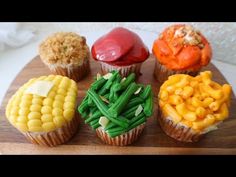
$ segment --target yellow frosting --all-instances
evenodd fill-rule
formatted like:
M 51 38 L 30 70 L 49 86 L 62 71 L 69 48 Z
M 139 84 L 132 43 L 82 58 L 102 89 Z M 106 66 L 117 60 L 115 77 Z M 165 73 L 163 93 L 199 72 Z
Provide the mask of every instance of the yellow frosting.
M 10 99 L 7 105 L 6 110 L 6 116 L 10 123 L 18 129 L 23 132 L 47 132 L 52 131 L 63 126 L 65 123 L 70 121 L 74 117 L 76 104 L 77 92 L 77 86 L 76 82 L 66 77 L 61 76 L 57 75 L 51 75 L 47 76 L 43 76 L 36 78 L 31 79 L 21 87 L 18 90 Z M 41 96 L 36 92 L 33 94 L 29 93 L 28 89 L 40 81 L 45 81 L 53 83 L 53 86 L 49 90 L 45 96 Z M 43 88 L 43 85 L 39 86 Z
M 211 80 L 213 74 L 209 71 L 204 71 L 206 72 L 201 72 L 199 76 L 193 77 L 188 75 L 182 74 L 178 74 L 170 76 L 167 81 L 164 82 L 160 89 L 159 96 L 159 105 L 161 109 L 165 116 L 171 118 L 176 123 L 181 123 L 196 130 L 202 131 L 203 130 L 222 121 L 228 117 L 229 112 L 228 110 L 230 102 L 231 86 L 227 84 L 221 85 Z

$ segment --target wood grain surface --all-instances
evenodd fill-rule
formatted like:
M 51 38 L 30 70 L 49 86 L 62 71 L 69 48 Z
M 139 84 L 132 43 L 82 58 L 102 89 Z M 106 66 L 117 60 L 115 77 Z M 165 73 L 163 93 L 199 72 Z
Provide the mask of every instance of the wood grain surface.
M 50 74 L 49 69 L 43 64 L 37 55 L 29 64 L 28 63 L 17 76 L 10 86 L 1 105 L 0 112 L 0 153 L 3 154 L 236 154 L 236 100 L 233 93 L 231 97 L 231 106 L 229 119 L 226 120 L 220 125 L 218 130 L 209 133 L 200 141 L 196 143 L 185 143 L 179 142 L 167 136 L 161 129 L 157 120 L 157 99 L 158 89 L 160 85 L 153 77 L 154 64 L 155 60 L 152 55 L 147 61 L 144 62 L 141 71 L 143 75 L 136 81 L 145 84 L 151 84 L 155 95 L 155 107 L 153 116 L 148 120 L 146 128 L 138 140 L 130 146 L 124 147 L 118 147 L 106 145 L 97 137 L 92 129 L 81 120 L 79 129 L 75 136 L 66 144 L 54 148 L 42 147 L 29 143 L 23 135 L 8 122 L 5 116 L 5 107 L 10 97 L 14 94 L 17 89 L 31 78 Z M 90 62 L 91 71 L 88 76 L 78 83 L 78 103 L 80 103 L 93 80 L 93 78 L 100 70 L 100 65 L 91 59 Z M 227 82 L 218 69 L 212 64 L 210 64 L 202 70 L 211 70 L 213 73 L 213 79 L 222 84 Z

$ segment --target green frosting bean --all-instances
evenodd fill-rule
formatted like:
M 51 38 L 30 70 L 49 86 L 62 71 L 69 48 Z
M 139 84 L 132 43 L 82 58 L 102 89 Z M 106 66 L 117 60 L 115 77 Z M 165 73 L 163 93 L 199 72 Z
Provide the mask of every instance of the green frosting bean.
M 127 91 L 123 92 L 113 105 L 110 107 L 108 111 L 113 115 L 116 117 L 120 114 L 123 109 L 127 104 L 130 98 L 137 89 L 137 84 L 133 83 L 125 90 Z
M 101 88 L 107 81 L 107 80 L 102 77 L 99 78 L 99 79 L 94 82 L 91 86 L 92 89 L 97 90 Z
M 106 116 L 109 120 L 118 125 L 122 127 L 126 127 L 125 128 L 129 126 L 128 120 L 123 119 L 123 121 L 121 117 L 119 118 L 118 119 L 111 115 L 108 111 L 108 107 L 106 105 L 101 99 L 98 94 L 97 94 L 91 89 L 89 89 L 88 92 L 89 96 L 93 99 L 93 101 L 104 116 Z
M 147 99 L 150 94 L 152 90 L 151 85 L 149 85 L 145 87 L 144 90 L 140 95 L 140 97 L 144 99 L 144 100 Z
M 146 116 L 148 117 L 152 115 L 153 111 L 153 94 L 151 91 L 151 93 L 145 101 L 144 108 L 144 110 L 143 110 Z
M 84 101 L 82 103 L 78 108 L 79 113 L 81 113 L 81 114 L 88 110 L 89 109 L 88 100 Z
M 134 107 L 135 106 L 140 104 L 144 102 L 144 100 L 140 97 L 134 97 L 136 98 L 132 98 L 126 106 L 126 108 L 127 110 Z
M 96 129 L 101 126 L 98 122 L 90 127 L 93 127 L 91 128 L 95 130 Z
M 88 123 L 95 119 L 97 119 L 101 117 L 102 115 L 102 114 L 98 109 L 93 115 L 92 113 L 92 117 L 91 115 L 87 120 L 86 118 L 85 123 Z
M 133 73 L 131 73 L 121 84 L 121 90 L 125 90 L 133 81 L 134 83 L 135 78 L 135 74 Z

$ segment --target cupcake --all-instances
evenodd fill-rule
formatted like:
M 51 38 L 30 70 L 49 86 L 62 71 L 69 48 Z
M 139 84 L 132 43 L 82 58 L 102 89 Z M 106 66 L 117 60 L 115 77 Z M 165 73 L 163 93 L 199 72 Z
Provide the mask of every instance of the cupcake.
M 101 37 L 93 44 L 91 52 L 94 59 L 100 63 L 102 73 L 105 74 L 110 72 L 114 70 L 118 70 L 122 77 L 126 77 L 131 73 L 135 73 L 137 78 L 140 74 L 140 69 L 143 62 L 149 57 L 149 53 L 148 49 L 144 44 L 140 37 L 135 33 L 127 29 L 120 27 L 114 29 L 107 34 Z
M 199 76 L 194 77 L 184 74 L 178 74 L 169 76 L 168 80 L 164 82 L 160 89 L 159 96 L 159 117 L 158 117 L 161 127 L 167 135 L 179 141 L 186 142 L 194 142 L 199 141 L 202 136 L 203 135 L 213 130 L 216 130 L 218 125 L 224 121 L 228 117 L 229 113 L 231 86 L 227 84 L 221 85 L 211 80 L 213 74 L 209 71 L 204 71 L 206 72 L 201 72 Z
M 77 86 L 76 82 L 66 77 L 61 76 L 57 75 L 49 75 L 31 79 L 21 87 L 18 90 L 10 99 L 7 105 L 6 110 L 6 116 L 10 123 L 22 133 L 31 143 L 47 146 L 55 146 L 66 142 L 73 136 L 77 129 L 79 123 L 77 114 L 75 114 L 76 103 L 77 93 Z
M 90 125 L 92 129 L 96 131 L 97 136 L 105 143 L 111 145 L 121 146 L 125 146 L 131 144 L 138 139 L 142 132 L 145 127 L 146 122 L 147 118 L 151 116 L 153 111 L 153 101 L 152 90 L 150 85 L 146 86 L 134 82 L 135 78 L 135 74 L 131 73 L 127 78 L 122 78 L 118 71 L 114 71 L 106 74 L 107 75 L 97 77 L 97 80 L 92 84 L 87 93 L 85 97 L 79 107 L 78 110 L 82 117 L 85 121 L 85 123 Z
M 66 76 L 76 81 L 76 82 L 84 78 L 88 73 L 90 69 L 89 64 L 89 47 L 87 46 L 85 37 L 84 37 L 72 32 L 59 32 L 50 36 L 40 44 L 39 48 L 39 52 L 41 60 L 45 63 L 54 74 L 63 75 L 61 76 Z
M 175 74 L 188 74 L 193 76 L 197 75 L 202 67 L 207 65 L 210 61 L 212 57 L 212 50 L 210 45 L 206 38 L 196 29 L 189 25 L 179 24 L 181 25 L 173 25 L 164 30 L 161 34 L 158 39 L 155 40 L 152 49 L 153 53 L 156 58 L 156 62 L 154 72 L 154 76 L 158 81 L 162 83 L 167 80 L 168 76 Z

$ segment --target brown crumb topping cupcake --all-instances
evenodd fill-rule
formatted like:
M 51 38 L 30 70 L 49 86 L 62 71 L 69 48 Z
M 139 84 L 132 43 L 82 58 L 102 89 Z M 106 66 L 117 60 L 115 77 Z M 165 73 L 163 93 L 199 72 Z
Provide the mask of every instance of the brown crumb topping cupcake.
M 78 81 L 85 77 L 89 70 L 89 48 L 87 44 L 86 43 L 86 38 L 75 33 L 71 32 L 58 32 L 46 38 L 40 45 L 39 48 L 39 53 L 40 57 L 44 63 L 48 66 L 51 71 L 55 74 L 66 76 L 76 81 Z

